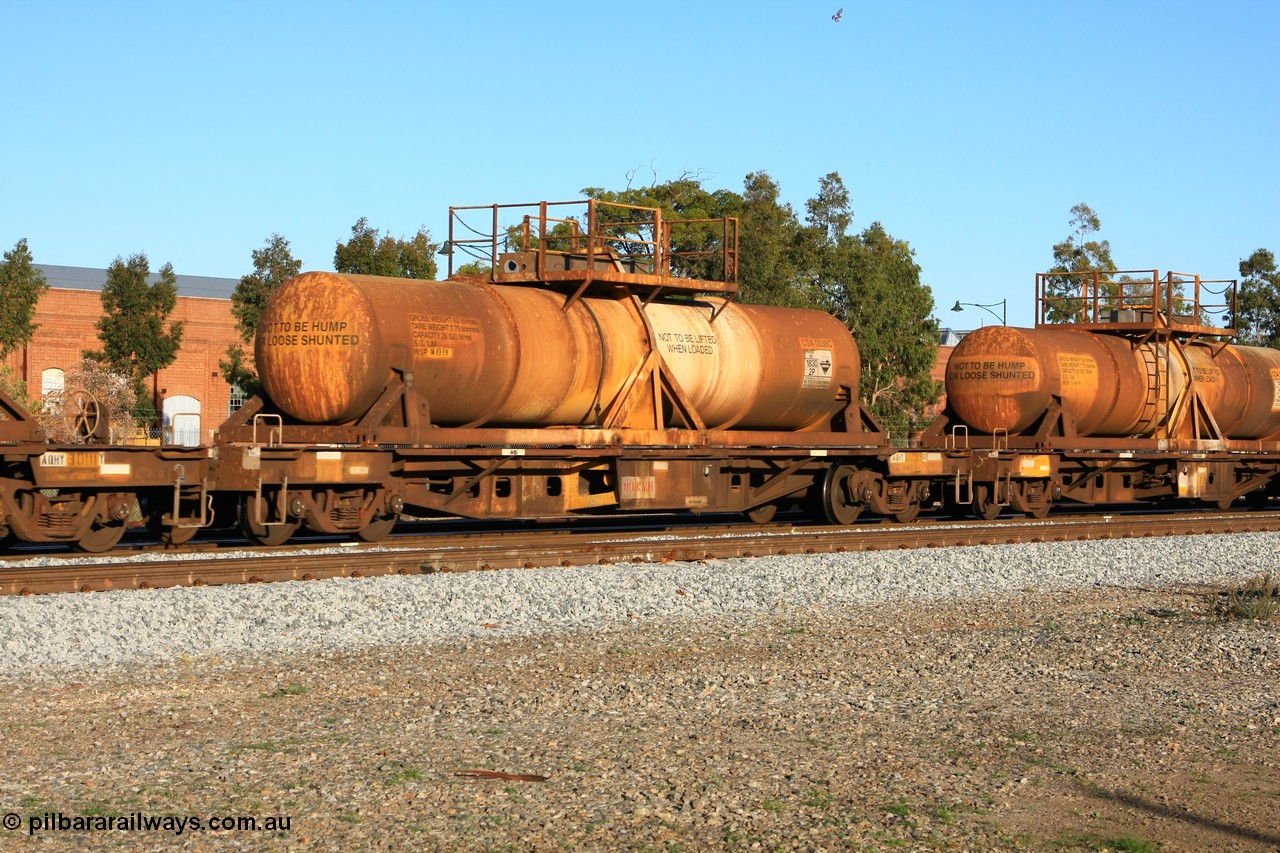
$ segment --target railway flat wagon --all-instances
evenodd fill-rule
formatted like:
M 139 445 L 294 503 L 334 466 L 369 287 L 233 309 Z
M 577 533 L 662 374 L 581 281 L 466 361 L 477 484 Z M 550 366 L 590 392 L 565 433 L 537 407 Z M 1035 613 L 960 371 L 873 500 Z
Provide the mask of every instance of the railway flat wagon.
M 73 442 L 49 444 L 32 414 L 0 390 L 0 542 L 61 543 L 89 552 L 103 552 L 117 545 L 132 519 L 142 520 L 167 544 L 181 544 L 212 521 L 209 476 L 210 448 L 171 445 L 162 440 L 156 446 L 112 443 L 105 405 L 86 393 L 71 393 L 64 399 L 64 414 Z
M 1195 275 L 1150 271 L 1047 273 L 1037 275 L 1037 325 L 1030 330 L 993 325 L 968 334 L 951 354 L 946 371 L 947 408 L 925 434 L 923 443 L 944 458 L 969 458 L 955 464 L 952 492 L 970 498 L 980 516 L 994 517 L 1005 507 L 1042 515 L 1054 501 L 1099 504 L 1190 502 L 1227 507 L 1241 498 L 1259 507 L 1280 491 L 1280 351 L 1234 344 L 1235 281 L 1206 281 Z
M 402 513 L 489 518 L 560 517 L 611 511 L 744 512 L 761 522 L 790 501 L 816 501 L 832 519 L 851 519 L 865 503 L 850 494 L 852 472 L 867 468 L 874 507 L 888 513 L 911 514 L 922 496 L 893 490 L 879 472 L 891 455 L 887 437 L 857 402 L 860 368 L 856 343 L 842 323 L 822 312 L 737 304 L 737 220 L 664 220 L 660 210 L 584 201 L 450 208 L 449 277 L 441 282 L 317 272 L 305 273 L 283 284 L 263 311 L 254 351 L 264 390 L 223 425 L 217 435 L 218 489 L 238 494 L 243 531 L 256 542 L 282 542 L 300 527 L 373 539 L 386 534 Z M 453 258 L 467 254 L 479 261 L 454 271 Z

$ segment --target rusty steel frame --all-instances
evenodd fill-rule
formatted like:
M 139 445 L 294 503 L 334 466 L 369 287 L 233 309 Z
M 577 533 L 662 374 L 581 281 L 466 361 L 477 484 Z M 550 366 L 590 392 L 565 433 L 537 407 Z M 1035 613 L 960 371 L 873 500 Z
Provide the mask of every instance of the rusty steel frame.
M 589 200 L 462 206 L 449 207 L 448 256 L 448 277 L 454 277 L 453 252 L 455 247 L 488 245 L 490 270 L 487 279 L 493 283 L 515 283 L 530 281 L 551 286 L 574 285 L 571 303 L 594 285 L 621 285 L 645 291 L 657 290 L 732 295 L 737 293 L 738 241 L 738 221 L 736 217 L 666 221 L 660 208 Z M 502 269 L 500 243 L 505 237 L 500 212 L 516 212 L 536 207 L 536 218 L 531 214 L 522 215 L 523 252 L 532 253 L 536 259 L 536 270 L 509 273 Z M 678 251 L 672 247 L 673 228 L 689 225 L 721 223 L 720 249 L 718 253 L 704 250 Z M 673 259 L 688 257 L 712 257 L 719 254 L 725 275 L 721 280 L 685 278 L 671 274 Z M 615 252 L 609 247 L 617 242 L 646 247 L 650 254 L 640 256 L 648 272 L 602 266 L 599 262 L 621 260 L 634 265 L 637 257 Z M 462 221 L 459 214 L 469 211 L 491 211 L 490 233 L 484 235 Z M 637 211 L 647 215 L 645 219 L 603 223 L 598 214 L 599 209 Z M 607 229 L 613 227 L 652 228 L 653 238 L 609 236 Z M 547 259 L 552 255 L 565 257 L 581 255 L 584 262 L 580 268 L 553 269 Z M 577 217 L 548 215 L 551 209 L 564 207 L 585 208 L 586 231 L 579 230 Z M 555 224 L 574 222 L 572 235 L 550 235 Z M 573 241 L 569 251 L 548 250 L 548 243 L 560 239 Z M 478 236 L 462 237 L 455 224 Z
M 18 539 L 30 542 L 80 543 L 101 526 L 122 520 L 114 517 L 120 502 L 141 501 L 148 511 L 157 515 L 153 523 L 175 541 L 188 538 L 191 532 L 210 523 L 210 450 L 206 448 L 154 447 L 122 445 L 51 445 L 39 442 L 4 449 L 4 465 L 0 472 L 0 516 Z
M 1235 336 L 1236 327 L 1207 325 L 1197 322 L 1202 315 L 1215 314 L 1236 318 L 1238 309 L 1238 281 L 1233 279 L 1205 280 L 1198 275 L 1169 271 L 1162 280 L 1159 270 L 1076 271 L 1037 273 L 1035 283 L 1036 327 L 1071 327 L 1099 331 L 1123 333 L 1170 334 L 1192 339 L 1203 336 Z M 1078 305 L 1082 318 L 1074 323 L 1051 322 L 1047 319 L 1050 308 L 1056 304 Z M 1049 295 L 1048 283 L 1057 278 L 1078 281 L 1079 295 Z M 1132 320 L 1108 320 L 1105 315 L 1111 312 L 1131 311 L 1135 314 Z M 1176 287 L 1189 283 L 1193 285 L 1191 297 L 1177 296 Z M 1224 301 L 1208 303 L 1203 300 L 1202 292 L 1222 297 Z M 1126 290 L 1144 289 L 1139 299 L 1126 299 Z M 1109 286 L 1115 288 L 1116 296 L 1103 296 L 1102 289 Z M 1122 281 L 1115 277 L 1138 274 L 1147 277 Z M 1214 290 L 1208 285 L 1223 285 L 1221 290 Z
M 111 541 L 111 534 L 102 532 L 105 526 L 123 526 L 126 519 L 118 518 L 122 507 L 141 500 L 156 517 L 153 523 L 175 541 L 210 523 L 209 448 L 100 444 L 48 444 L 33 416 L 0 390 L 0 453 L 0 527 L 21 541 L 80 544 L 93 551 L 94 540 Z

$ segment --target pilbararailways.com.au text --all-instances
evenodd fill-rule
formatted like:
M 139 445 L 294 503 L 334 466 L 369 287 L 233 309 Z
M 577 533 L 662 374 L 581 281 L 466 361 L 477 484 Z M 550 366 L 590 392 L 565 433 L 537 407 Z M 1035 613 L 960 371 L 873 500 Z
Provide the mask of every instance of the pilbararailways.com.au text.
M 28 836 L 46 832 L 167 832 L 179 836 L 186 832 L 217 832 L 238 831 L 261 832 L 290 832 L 292 817 L 287 815 L 259 816 L 243 815 L 216 815 L 204 817 L 192 815 L 154 814 L 140 813 L 92 815 L 67 815 L 60 812 L 48 812 L 28 815 L 25 820 L 15 812 L 8 812 L 0 821 L 5 830 L 19 830 L 25 824 Z

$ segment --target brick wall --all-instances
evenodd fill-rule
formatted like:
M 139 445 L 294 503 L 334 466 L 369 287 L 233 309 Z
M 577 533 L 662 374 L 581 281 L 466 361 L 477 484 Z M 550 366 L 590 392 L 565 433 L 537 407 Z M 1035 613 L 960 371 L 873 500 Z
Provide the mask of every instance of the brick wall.
M 179 296 L 170 321 L 184 320 L 183 338 L 176 362 L 158 373 L 156 383 L 163 397 L 187 396 L 199 402 L 202 441 L 209 442 L 212 433 L 227 415 L 231 388 L 222 377 L 218 364 L 230 343 L 240 341 L 228 299 Z M 10 355 L 7 364 L 27 384 L 32 396 L 39 396 L 43 371 L 53 367 L 67 372 L 79 365 L 84 350 L 97 349 L 100 345 L 95 325 L 102 315 L 101 295 L 98 291 L 49 288 L 37 305 L 34 321 L 39 327 L 27 349 L 24 369 L 22 351 Z

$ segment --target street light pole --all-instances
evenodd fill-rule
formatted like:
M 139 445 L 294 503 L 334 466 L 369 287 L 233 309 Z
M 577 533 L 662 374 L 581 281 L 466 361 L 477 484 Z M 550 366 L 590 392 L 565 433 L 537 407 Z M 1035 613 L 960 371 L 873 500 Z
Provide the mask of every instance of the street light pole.
M 1001 300 L 1000 302 L 987 304 L 969 303 L 964 303 L 957 300 L 951 311 L 960 312 L 964 310 L 962 306 L 978 307 L 986 311 L 999 319 L 1002 325 L 1007 325 L 1007 300 Z M 1000 314 L 997 314 L 991 309 L 997 306 L 1001 308 Z

